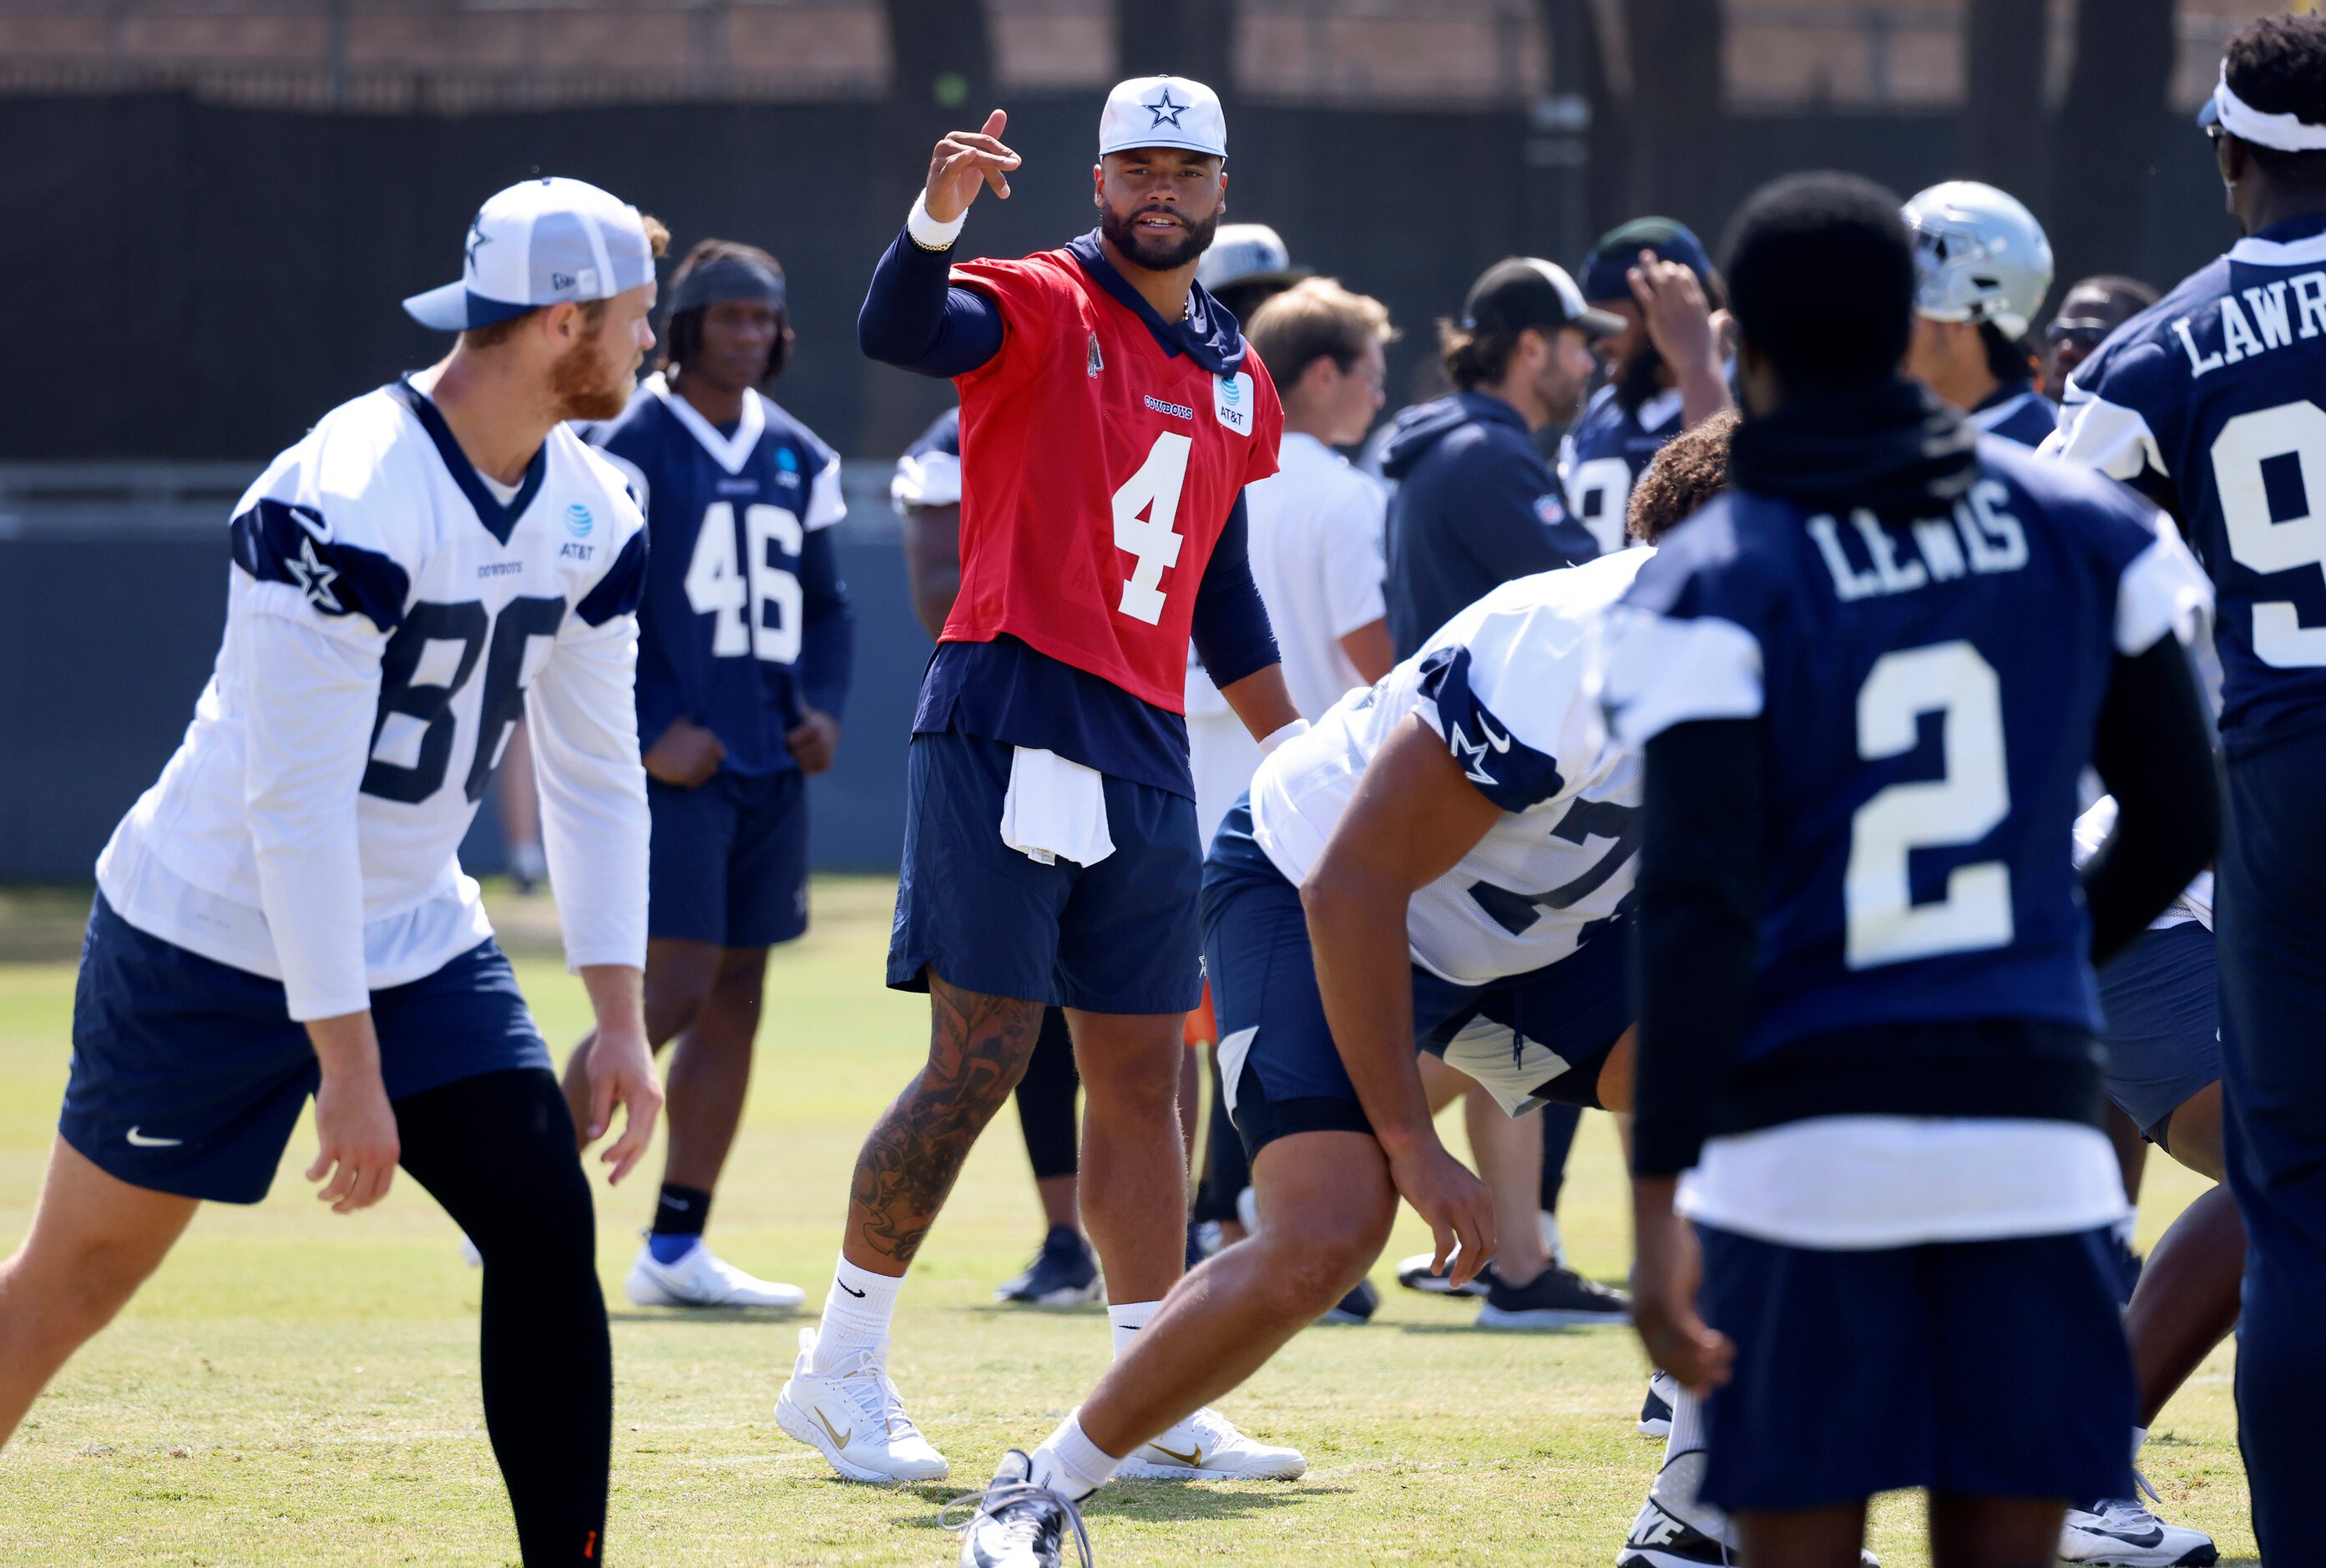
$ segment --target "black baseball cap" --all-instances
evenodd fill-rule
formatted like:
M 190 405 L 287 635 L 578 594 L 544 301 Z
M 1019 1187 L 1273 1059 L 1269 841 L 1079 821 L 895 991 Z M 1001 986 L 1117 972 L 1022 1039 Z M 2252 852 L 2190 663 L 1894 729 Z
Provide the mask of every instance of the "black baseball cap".
M 1512 335 L 1529 328 L 1549 330 L 1572 326 L 1594 341 L 1621 331 L 1626 324 L 1620 316 L 1589 307 L 1570 275 L 1556 265 L 1540 258 L 1512 257 L 1493 264 L 1475 281 L 1465 298 L 1462 325 L 1465 331 L 1489 335 Z
M 1633 297 L 1626 276 L 1643 249 L 1663 261 L 1686 266 L 1701 283 L 1708 283 L 1714 268 L 1699 238 L 1685 225 L 1668 218 L 1651 216 L 1632 220 L 1603 236 L 1585 263 L 1581 286 L 1586 300 L 1631 301 Z

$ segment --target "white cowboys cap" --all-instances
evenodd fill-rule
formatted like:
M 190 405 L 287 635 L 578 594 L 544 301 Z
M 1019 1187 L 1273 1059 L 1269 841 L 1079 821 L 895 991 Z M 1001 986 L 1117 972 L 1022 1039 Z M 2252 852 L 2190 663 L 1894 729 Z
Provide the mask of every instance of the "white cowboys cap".
M 1132 149 L 1154 147 L 1180 148 L 1225 158 L 1227 154 L 1223 112 L 1217 94 L 1202 83 L 1168 74 L 1127 79 L 1111 89 L 1101 117 L 1100 155 Z
M 459 280 L 404 300 L 405 312 L 424 325 L 445 331 L 480 327 L 563 301 L 585 302 L 610 298 L 654 278 L 652 248 L 639 211 L 594 185 L 569 178 L 543 177 L 508 187 L 488 199 L 472 219 L 466 239 L 463 275 Z

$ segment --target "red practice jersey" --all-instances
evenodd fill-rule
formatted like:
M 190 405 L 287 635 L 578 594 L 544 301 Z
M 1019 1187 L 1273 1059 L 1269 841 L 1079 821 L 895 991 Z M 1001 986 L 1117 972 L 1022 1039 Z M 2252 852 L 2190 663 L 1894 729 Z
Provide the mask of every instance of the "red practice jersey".
M 953 281 L 992 297 L 1004 319 L 1003 348 L 984 366 L 955 379 L 962 404 L 961 584 L 943 639 L 985 642 L 1006 634 L 1161 708 L 1182 712 L 1193 605 L 1210 555 L 1242 486 L 1276 472 L 1283 415 L 1277 392 L 1257 355 L 1248 351 L 1234 377 L 1214 377 L 1186 355 L 1167 352 L 1139 314 L 1110 294 L 1062 248 L 1016 260 L 975 260 L 953 268 Z

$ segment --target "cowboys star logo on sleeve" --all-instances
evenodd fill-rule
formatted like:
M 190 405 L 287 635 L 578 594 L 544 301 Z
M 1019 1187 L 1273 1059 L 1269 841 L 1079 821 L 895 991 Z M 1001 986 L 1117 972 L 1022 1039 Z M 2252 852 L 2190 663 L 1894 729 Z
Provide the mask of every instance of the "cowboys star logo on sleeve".
M 284 560 L 284 565 L 310 602 L 330 613 L 343 613 L 345 608 L 331 589 L 330 583 L 341 574 L 338 570 L 324 564 L 316 554 L 313 538 L 310 536 L 302 538 L 299 555 Z

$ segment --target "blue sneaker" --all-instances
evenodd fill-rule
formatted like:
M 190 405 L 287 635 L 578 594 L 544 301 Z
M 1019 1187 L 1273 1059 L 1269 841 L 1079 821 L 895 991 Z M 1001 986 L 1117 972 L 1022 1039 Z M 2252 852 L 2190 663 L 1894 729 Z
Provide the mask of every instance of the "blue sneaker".
M 1039 1252 L 1024 1272 L 996 1288 L 996 1302 L 1044 1305 L 1074 1304 L 1100 1300 L 1103 1287 L 1093 1255 L 1083 1237 L 1071 1227 L 1058 1226 L 1049 1231 Z

